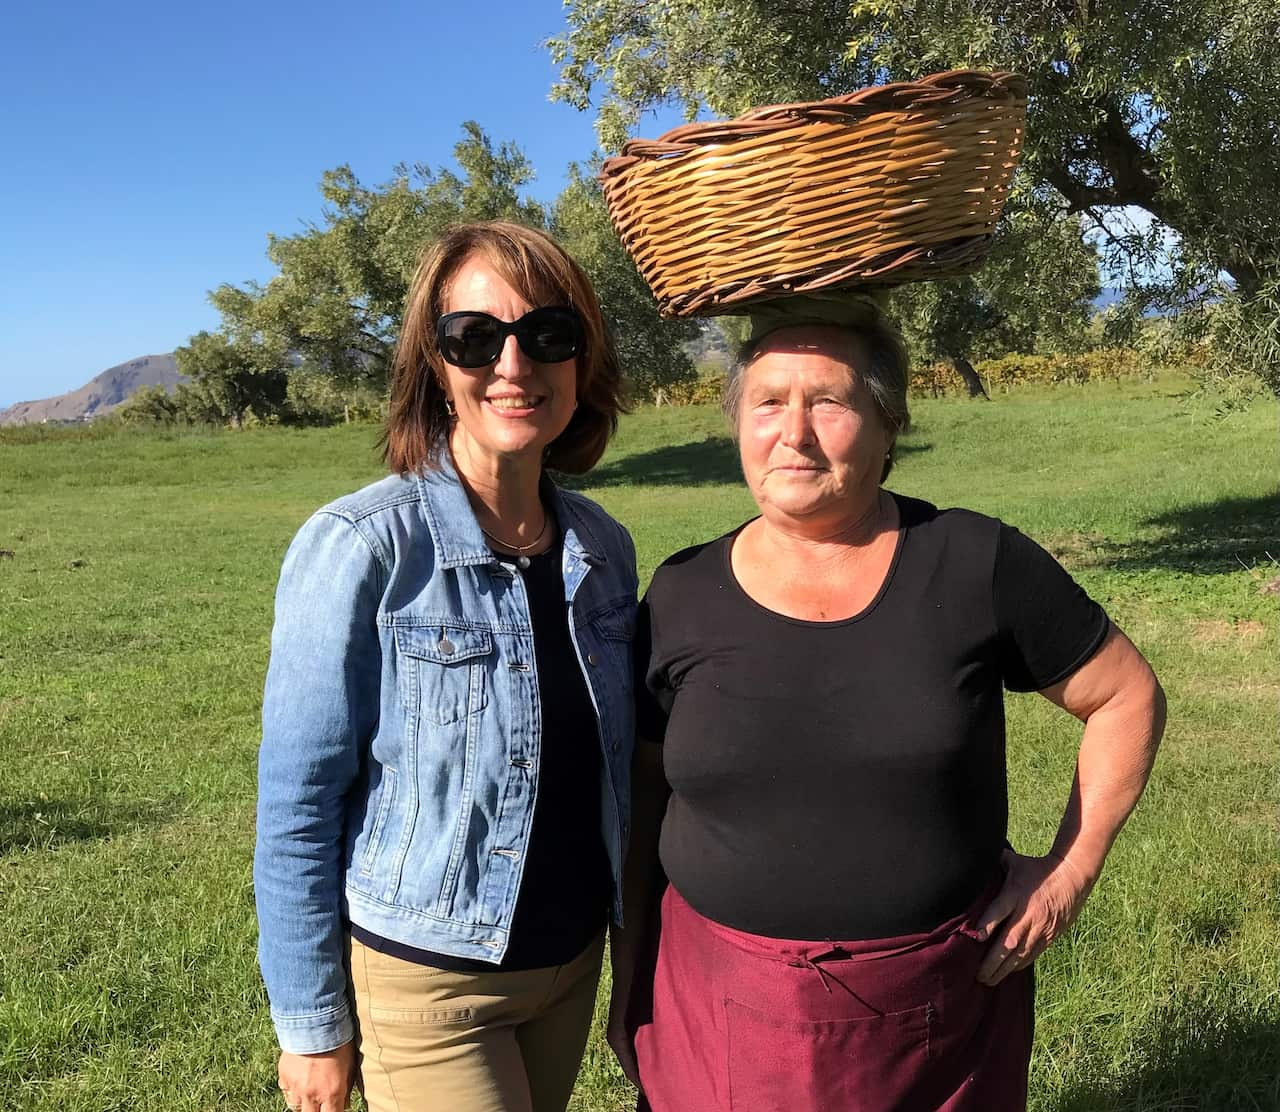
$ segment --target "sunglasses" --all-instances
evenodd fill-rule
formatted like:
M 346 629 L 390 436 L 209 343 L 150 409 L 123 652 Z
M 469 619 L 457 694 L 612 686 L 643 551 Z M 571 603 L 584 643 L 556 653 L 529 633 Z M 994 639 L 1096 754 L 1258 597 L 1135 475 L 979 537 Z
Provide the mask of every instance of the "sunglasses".
M 475 311 L 464 311 L 445 314 L 436 322 L 437 347 L 446 361 L 461 368 L 474 369 L 489 365 L 499 358 L 508 335 L 515 335 L 520 348 L 530 359 L 543 363 L 560 363 L 575 356 L 583 344 L 583 330 L 580 318 L 574 309 L 563 307 L 544 307 L 532 310 L 516 321 L 508 323 L 486 313 Z

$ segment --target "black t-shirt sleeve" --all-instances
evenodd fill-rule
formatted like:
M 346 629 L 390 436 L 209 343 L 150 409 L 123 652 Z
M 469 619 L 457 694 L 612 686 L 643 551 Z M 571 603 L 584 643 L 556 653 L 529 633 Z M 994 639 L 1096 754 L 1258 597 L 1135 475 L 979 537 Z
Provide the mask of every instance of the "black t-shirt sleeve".
M 637 736 L 647 741 L 659 743 L 663 741 L 675 693 L 669 684 L 654 630 L 650 597 L 646 593 L 638 608 L 633 649 Z
M 1001 524 L 992 586 L 1005 686 L 1015 692 L 1038 691 L 1062 681 L 1085 663 L 1102 644 L 1110 624 L 1104 609 L 1089 596 L 1048 552 L 1014 528 Z

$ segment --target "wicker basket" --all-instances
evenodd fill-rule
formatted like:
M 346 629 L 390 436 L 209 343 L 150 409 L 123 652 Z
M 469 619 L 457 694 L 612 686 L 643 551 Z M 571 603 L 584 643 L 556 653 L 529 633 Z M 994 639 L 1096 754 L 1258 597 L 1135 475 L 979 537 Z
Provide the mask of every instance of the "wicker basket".
M 730 121 L 684 125 L 655 140 L 634 139 L 602 166 L 601 179 L 614 226 L 667 317 L 743 313 L 749 303 L 790 294 L 851 285 L 883 285 L 955 275 L 973 269 L 985 255 L 1019 155 L 1026 110 L 1026 81 L 1019 74 L 951 70 L 912 82 L 876 86 L 824 101 L 759 108 Z

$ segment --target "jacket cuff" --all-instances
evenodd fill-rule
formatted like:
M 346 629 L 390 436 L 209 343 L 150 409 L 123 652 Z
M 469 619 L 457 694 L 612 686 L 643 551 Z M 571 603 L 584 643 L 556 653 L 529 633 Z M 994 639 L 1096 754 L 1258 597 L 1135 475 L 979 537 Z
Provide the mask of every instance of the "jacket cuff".
M 352 1041 L 355 1035 L 354 1027 L 348 1007 L 345 1003 L 338 1007 L 322 1012 L 299 1016 L 288 1016 L 272 1013 L 272 1018 L 281 1050 L 289 1053 L 300 1054 L 318 1054 L 334 1050 Z

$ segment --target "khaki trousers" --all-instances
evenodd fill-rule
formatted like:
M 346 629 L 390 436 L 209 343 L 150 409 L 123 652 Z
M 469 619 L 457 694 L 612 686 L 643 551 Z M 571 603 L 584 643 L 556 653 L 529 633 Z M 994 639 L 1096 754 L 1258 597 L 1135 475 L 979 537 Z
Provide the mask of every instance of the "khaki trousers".
M 604 933 L 567 965 L 517 972 L 456 973 L 414 963 L 375 951 L 349 937 L 349 958 L 358 1028 L 357 1037 L 361 1091 L 371 1112 L 563 1112 L 571 1095 L 591 1024 L 604 944 Z

